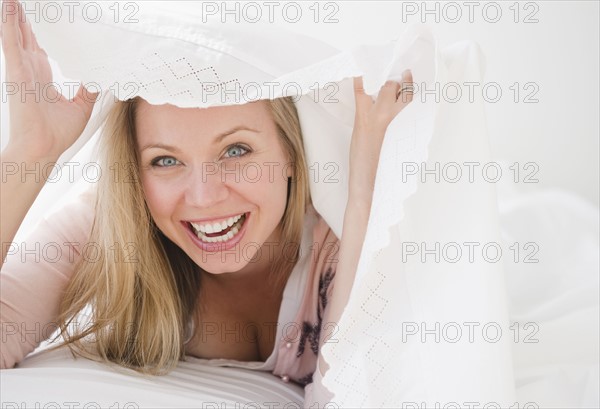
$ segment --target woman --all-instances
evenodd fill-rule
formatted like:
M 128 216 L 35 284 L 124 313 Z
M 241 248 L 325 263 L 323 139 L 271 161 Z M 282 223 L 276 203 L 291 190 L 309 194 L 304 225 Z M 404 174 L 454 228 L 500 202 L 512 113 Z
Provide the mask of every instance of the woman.
M 287 98 L 241 105 L 201 109 L 151 105 L 139 98 L 118 103 L 107 121 L 101 141 L 102 176 L 94 209 L 82 204 L 54 224 L 63 239 L 97 244 L 101 255 L 93 260 L 79 253 L 77 259 L 51 265 L 42 263 L 23 271 L 3 270 L 2 280 L 3 326 L 2 368 L 12 367 L 40 342 L 19 343 L 19 328 L 9 334 L 5 323 L 21 323 L 31 316 L 44 323 L 56 320 L 68 345 L 80 354 L 114 362 L 147 373 L 161 373 L 174 367 L 186 354 L 208 359 L 222 358 L 243 362 L 269 362 L 269 369 L 286 381 L 311 384 L 313 372 L 326 373 L 327 364 L 317 356 L 342 312 L 350 292 L 368 220 L 380 149 L 388 124 L 412 99 L 412 94 L 402 86 L 413 81 L 407 71 L 401 83 L 386 82 L 375 101 L 364 92 L 361 77 L 354 80 L 356 111 L 350 154 L 349 196 L 344 218 L 343 235 L 338 240 L 310 204 L 300 125 L 293 102 Z M 89 119 L 96 97 L 82 87 L 71 102 L 62 97 L 58 103 L 32 97 L 25 92 L 9 95 L 10 119 L 9 143 L 2 153 L 2 162 L 16 162 L 32 168 L 52 163 L 79 137 Z M 46 53 L 40 48 L 18 2 L 8 1 L 3 9 L 2 46 L 6 57 L 6 81 L 20 84 L 51 83 L 52 76 Z M 45 182 L 45 177 L 21 179 L 20 175 L 2 175 L 2 243 L 10 243 Z M 275 336 L 281 332 L 260 330 L 279 320 L 285 286 L 295 267 L 305 271 L 307 292 L 294 319 L 297 333 L 282 340 Z M 57 292 L 35 294 L 37 309 L 31 306 L 22 294 L 35 279 L 51 280 Z M 306 225 L 313 229 L 312 262 L 300 266 L 300 245 Z M 71 333 L 67 327 L 88 304 L 92 307 L 93 322 Z M 227 341 L 225 334 L 240 323 L 245 325 L 243 335 Z M 19 14 L 5 12 L 9 4 L 18 7 Z M 282 344 L 275 363 L 273 359 L 277 342 Z M 41 229 L 35 234 L 50 235 L 52 229 Z M 8 246 L 2 245 L 2 260 L 6 259 Z M 92 334 L 94 342 L 83 342 Z

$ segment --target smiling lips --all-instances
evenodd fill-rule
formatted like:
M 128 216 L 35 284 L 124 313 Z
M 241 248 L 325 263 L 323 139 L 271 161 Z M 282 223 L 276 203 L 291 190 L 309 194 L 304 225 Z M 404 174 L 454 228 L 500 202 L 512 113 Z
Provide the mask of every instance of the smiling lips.
M 225 242 L 231 240 L 240 230 L 246 219 L 246 214 L 244 213 L 227 219 L 220 222 L 208 223 L 204 224 L 192 222 L 189 223 L 193 231 L 200 240 L 207 243 L 212 243 Z

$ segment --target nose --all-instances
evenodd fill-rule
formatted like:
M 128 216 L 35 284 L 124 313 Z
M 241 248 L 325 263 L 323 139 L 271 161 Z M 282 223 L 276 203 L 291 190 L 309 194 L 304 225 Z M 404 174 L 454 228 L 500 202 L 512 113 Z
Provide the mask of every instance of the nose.
M 208 164 L 200 169 L 195 169 L 189 176 L 185 189 L 185 198 L 186 204 L 192 206 L 200 208 L 210 208 L 215 206 L 226 200 L 229 195 L 229 188 L 222 177 L 222 175 L 217 166 L 209 166 L 212 164 Z

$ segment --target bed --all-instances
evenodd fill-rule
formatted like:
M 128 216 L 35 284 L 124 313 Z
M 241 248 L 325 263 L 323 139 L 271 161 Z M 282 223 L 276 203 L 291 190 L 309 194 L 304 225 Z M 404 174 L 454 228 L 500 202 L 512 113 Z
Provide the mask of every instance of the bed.
M 271 373 L 237 368 L 219 367 L 199 363 L 199 359 L 189 356 L 185 362 L 181 362 L 173 372 L 162 376 L 143 376 L 132 370 L 127 370 L 85 359 L 74 359 L 67 347 L 49 351 L 42 347 L 28 357 L 15 369 L 2 371 L 0 391 L 3 408 L 39 407 L 44 408 L 66 407 L 111 408 L 169 407 L 174 408 L 200 407 L 205 408 L 240 408 L 277 407 L 302 408 L 304 392 L 301 386 L 291 383 L 285 383 Z

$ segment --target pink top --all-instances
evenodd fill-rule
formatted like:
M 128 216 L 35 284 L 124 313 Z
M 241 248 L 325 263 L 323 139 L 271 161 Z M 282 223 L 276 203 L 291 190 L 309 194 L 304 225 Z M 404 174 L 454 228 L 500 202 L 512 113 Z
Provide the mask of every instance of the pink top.
M 87 245 L 93 222 L 95 189 L 89 189 L 59 211 L 43 220 L 25 242 L 12 245 L 0 275 L 0 315 L 2 343 L 0 350 L 0 365 L 1 369 L 13 367 L 55 331 L 60 299 L 82 253 L 92 253 L 94 249 Z M 316 402 L 322 405 L 333 397 L 321 384 L 322 375 L 317 367 L 318 352 L 324 336 L 333 334 L 333 324 L 321 322 L 332 290 L 340 241 L 312 206 L 307 209 L 299 259 L 286 284 L 278 319 L 277 334 L 274 350 L 265 362 L 248 362 L 225 359 L 210 359 L 200 360 L 209 365 L 241 367 L 249 369 L 270 371 L 281 378 L 283 382 L 293 381 L 305 387 L 305 408 Z

